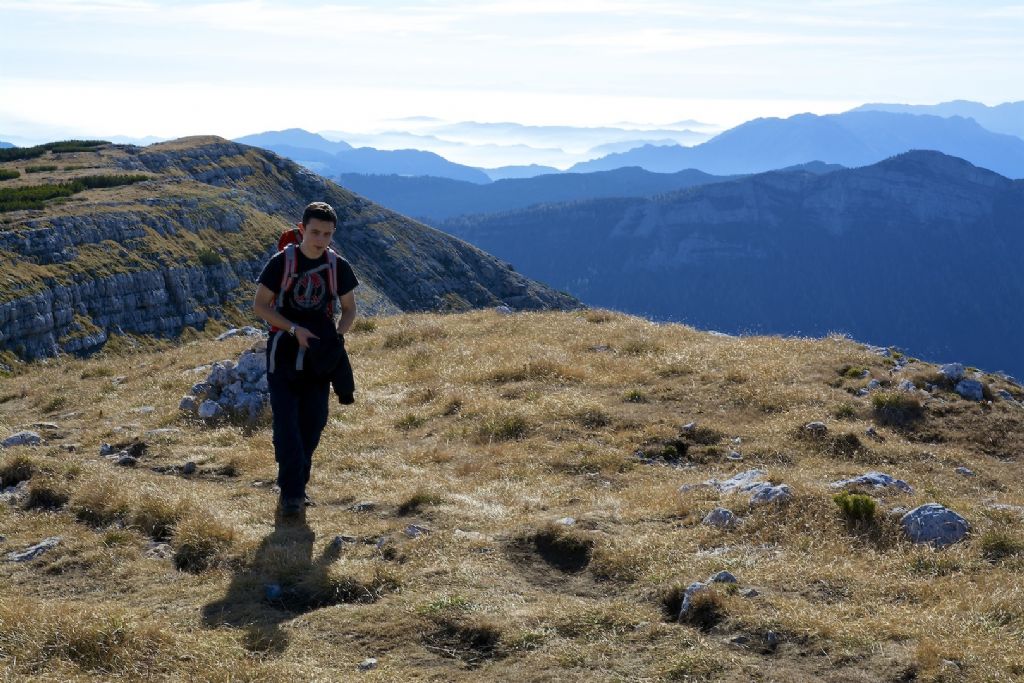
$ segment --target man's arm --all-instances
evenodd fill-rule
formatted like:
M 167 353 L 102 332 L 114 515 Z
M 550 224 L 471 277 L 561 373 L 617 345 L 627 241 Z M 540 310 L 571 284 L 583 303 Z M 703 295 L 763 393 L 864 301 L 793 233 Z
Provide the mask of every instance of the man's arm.
M 350 328 L 356 316 L 356 303 L 353 291 L 351 291 L 340 297 L 341 309 L 341 316 L 337 325 L 337 330 L 339 334 L 345 334 Z
M 274 304 L 277 295 L 263 284 L 259 284 L 254 299 L 253 307 L 255 314 L 275 327 L 286 331 L 290 329 L 293 323 L 287 319 L 277 311 Z M 295 335 L 301 347 L 306 348 L 309 344 L 309 338 L 318 338 L 304 327 L 296 326 Z

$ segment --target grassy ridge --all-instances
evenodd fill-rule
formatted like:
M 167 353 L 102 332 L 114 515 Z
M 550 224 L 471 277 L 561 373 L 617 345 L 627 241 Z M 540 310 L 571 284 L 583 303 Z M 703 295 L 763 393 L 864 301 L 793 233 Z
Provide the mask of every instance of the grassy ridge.
M 3 481 L 27 480 L 32 498 L 0 510 L 5 552 L 60 534 L 62 544 L 32 563 L 0 565 L 4 580 L 23 589 L 0 608 L 0 665 L 9 676 L 103 680 L 118 676 L 216 680 L 348 680 L 366 656 L 381 660 L 368 680 L 757 680 L 769 668 L 775 680 L 1011 680 L 1024 672 L 1021 514 L 989 504 L 1024 505 L 1017 455 L 1024 449 L 1024 410 L 1003 401 L 979 405 L 941 389 L 905 424 L 883 421 L 869 398 L 856 397 L 865 369 L 891 391 L 902 378 L 932 382 L 936 368 L 917 361 L 891 376 L 892 362 L 844 339 L 727 338 L 600 311 L 582 313 L 410 315 L 360 321 L 347 339 L 359 386 L 356 406 L 335 405 L 314 465 L 311 494 L 319 503 L 300 524 L 274 523 L 274 466 L 269 426 L 204 428 L 178 419 L 177 401 L 202 374 L 192 367 L 241 353 L 248 340 L 200 341 L 148 351 L 108 351 L 88 360 L 62 358 L 5 381 L 0 397 L 0 435 L 42 420 L 56 422 L 43 447 L 5 453 L 0 460 Z M 953 507 L 973 524 L 970 539 L 940 552 L 901 540 L 896 510 L 933 501 Z M 744 500 L 699 487 L 680 494 L 679 487 L 757 467 L 792 488 L 795 498 L 786 506 L 748 509 Z M 912 483 L 914 494 L 866 490 L 838 498 L 828 483 L 877 468 Z M 739 587 L 719 586 L 700 599 L 698 618 L 675 622 L 683 587 L 725 568 L 739 577 Z M 120 468 L 96 456 L 100 443 L 127 442 L 138 436 L 150 443 L 137 468 Z M 744 520 L 732 529 L 701 525 L 704 514 L 724 504 Z M 822 439 L 802 438 L 801 426 L 816 419 L 828 423 Z M 645 464 L 634 452 L 669 452 L 662 464 Z M 680 443 L 680 426 L 692 420 L 699 426 Z M 1018 388 L 986 375 L 993 390 Z M 413 538 L 410 523 L 430 530 Z

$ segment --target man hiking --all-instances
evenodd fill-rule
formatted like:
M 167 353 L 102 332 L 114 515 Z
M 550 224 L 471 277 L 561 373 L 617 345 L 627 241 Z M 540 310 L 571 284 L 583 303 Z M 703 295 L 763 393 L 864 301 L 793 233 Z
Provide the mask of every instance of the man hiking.
M 349 330 L 356 316 L 356 305 L 353 291 L 358 283 L 349 263 L 334 253 L 330 247 L 337 225 L 337 216 L 331 205 L 314 201 L 306 207 L 298 227 L 301 241 L 287 246 L 272 257 L 262 270 L 254 300 L 254 312 L 272 326 L 267 346 L 267 373 L 273 419 L 273 442 L 278 469 L 279 503 L 282 514 L 297 515 L 311 502 L 306 493 L 313 455 L 327 421 L 331 377 L 341 364 L 348 368 L 342 335 Z M 339 390 L 339 401 L 352 403 L 350 390 L 345 397 Z M 334 322 L 339 306 L 340 318 Z

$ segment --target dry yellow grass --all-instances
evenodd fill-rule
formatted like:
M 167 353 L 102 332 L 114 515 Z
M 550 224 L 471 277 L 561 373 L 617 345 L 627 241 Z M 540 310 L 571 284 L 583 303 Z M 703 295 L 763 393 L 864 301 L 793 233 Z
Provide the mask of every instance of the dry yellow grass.
M 882 442 L 863 436 L 877 418 L 870 400 L 853 396 L 861 368 L 887 379 L 886 360 L 845 339 L 727 338 L 597 310 L 580 313 L 407 315 L 364 322 L 348 338 L 359 389 L 354 407 L 334 405 L 316 460 L 310 494 L 319 502 L 300 523 L 275 521 L 274 464 L 268 426 L 205 428 L 178 418 L 177 399 L 203 376 L 193 367 L 240 354 L 248 342 L 197 340 L 132 352 L 128 344 L 88 360 L 65 358 L 39 363 L 0 381 L 0 436 L 45 420 L 45 445 L 0 453 L 3 482 L 29 481 L 35 504 L 0 509 L 0 552 L 23 549 L 49 536 L 62 536 L 60 545 L 30 563 L 0 563 L 0 668 L 11 680 L 439 680 L 1006 681 L 1024 676 L 1024 543 L 1019 512 L 990 509 L 990 503 L 1024 505 L 1019 458 L 1024 446 L 1024 410 L 1005 403 L 973 404 L 946 393 L 909 425 L 877 426 Z M 939 552 L 903 541 L 890 511 L 932 501 L 945 503 L 971 520 L 969 540 Z M 872 493 L 879 510 L 871 530 L 844 522 L 827 483 L 875 468 L 911 482 L 914 494 Z M 748 510 L 745 501 L 698 487 L 682 495 L 677 488 L 755 467 L 794 490 L 789 505 Z M 753 599 L 723 585 L 702 599 L 710 619 L 677 624 L 670 613 L 679 589 L 724 568 L 760 593 Z M 100 444 L 129 442 L 138 437 L 150 444 L 137 468 L 121 468 L 97 456 Z M 735 530 L 702 526 L 702 516 L 721 503 L 745 518 Z M 827 439 L 801 439 L 799 427 L 816 419 L 829 424 Z M 644 464 L 633 453 L 660 449 L 678 461 Z M 681 426 L 693 420 L 702 430 L 677 449 Z M 366 657 L 379 658 L 376 670 L 356 671 Z M 953 471 L 961 464 L 978 473 L 969 479 Z M 192 476 L 178 474 L 188 460 L 198 465 Z M 733 447 L 744 455 L 738 464 L 725 458 Z M 413 538 L 409 524 L 431 530 Z

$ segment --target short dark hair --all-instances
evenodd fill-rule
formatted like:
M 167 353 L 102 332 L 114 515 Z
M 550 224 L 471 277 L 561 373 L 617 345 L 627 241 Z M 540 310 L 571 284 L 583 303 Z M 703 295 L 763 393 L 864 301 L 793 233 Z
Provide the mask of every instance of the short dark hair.
M 305 207 L 302 218 L 303 225 L 308 224 L 309 220 L 313 218 L 329 222 L 336 227 L 338 220 L 337 215 L 332 206 L 324 202 L 312 202 Z

